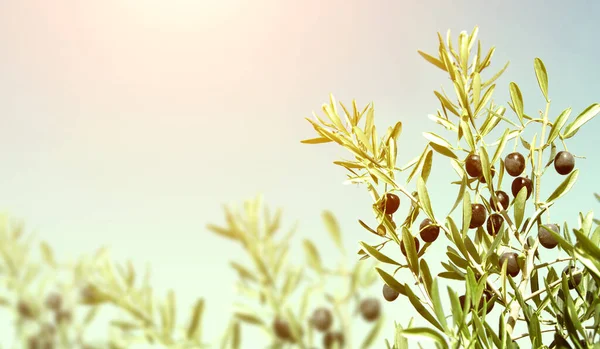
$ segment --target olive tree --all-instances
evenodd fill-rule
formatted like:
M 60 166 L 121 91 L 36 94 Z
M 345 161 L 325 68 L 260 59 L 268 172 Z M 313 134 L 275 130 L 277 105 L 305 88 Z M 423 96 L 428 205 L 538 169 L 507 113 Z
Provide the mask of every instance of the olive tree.
M 380 236 L 381 242 L 373 246 L 361 241 L 360 258 L 373 258 L 394 268 L 390 271 L 377 267 L 377 272 L 385 284 L 408 299 L 414 310 L 429 326 L 396 325 L 396 332 L 391 348 L 400 349 L 422 339 L 432 340 L 438 348 L 516 348 L 529 342 L 533 348 L 587 348 L 599 341 L 600 307 L 598 286 L 600 282 L 600 228 L 594 227 L 593 212 L 579 214 L 577 228 L 570 228 L 568 223 L 552 220 L 550 212 L 576 183 L 579 172 L 575 165 L 576 156 L 568 151 L 567 142 L 600 111 L 600 104 L 592 104 L 569 122 L 571 107 L 553 117 L 550 113 L 549 83 L 547 71 L 541 59 L 535 58 L 533 67 L 545 106 L 538 113 L 528 113 L 518 84 L 512 82 L 508 85 L 511 112 L 493 100 L 497 80 L 508 67 L 508 63 L 495 74 L 485 77 L 495 49 L 483 51 L 476 26 L 472 33 L 461 32 L 454 48 L 449 31 L 445 41 L 438 32 L 439 48 L 436 56 L 418 51 L 424 59 L 448 75 L 455 96 L 450 96 L 443 90 L 434 92 L 441 106 L 430 118 L 443 130 L 423 133 L 427 143 L 422 152 L 403 167 L 395 165 L 399 149 L 412 149 L 398 144 L 403 122 L 397 121 L 380 139 L 375 124 L 373 103 L 361 109 L 354 100 L 350 109 L 341 103 L 338 108 L 333 97 L 322 107 L 327 119 L 314 115 L 314 119 L 307 118 L 319 137 L 301 141 L 308 144 L 336 143 L 349 151 L 353 158 L 333 162 L 348 171 L 347 182 L 363 184 L 370 195 L 375 224 L 359 223 L 366 231 Z M 447 173 L 436 172 L 432 164 L 434 152 L 449 162 L 455 173 L 444 194 L 456 193 L 453 207 L 432 209 L 432 201 L 436 199 L 428 190 L 428 179 L 432 176 L 449 177 Z M 445 245 L 447 260 L 430 267 L 427 257 L 431 247 L 437 244 Z M 559 177 L 562 183 L 547 196 L 542 196 L 542 178 Z M 558 249 L 561 255 L 557 259 L 548 261 L 540 257 L 548 249 Z M 408 203 L 404 211 L 399 209 L 403 200 Z M 442 282 L 447 283 L 447 293 L 441 289 Z

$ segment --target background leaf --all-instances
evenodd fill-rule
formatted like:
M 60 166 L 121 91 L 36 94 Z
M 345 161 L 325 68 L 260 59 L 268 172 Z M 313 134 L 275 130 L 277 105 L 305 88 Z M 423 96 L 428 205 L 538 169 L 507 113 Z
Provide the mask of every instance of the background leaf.
M 332 212 L 326 210 L 322 213 L 322 217 L 325 225 L 331 237 L 337 246 L 342 252 L 344 249 L 342 241 L 340 228 L 337 220 Z

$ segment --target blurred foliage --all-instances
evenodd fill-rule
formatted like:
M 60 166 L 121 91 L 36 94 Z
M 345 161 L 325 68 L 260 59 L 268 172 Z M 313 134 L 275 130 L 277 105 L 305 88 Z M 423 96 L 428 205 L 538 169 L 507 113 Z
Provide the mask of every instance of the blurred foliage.
M 291 264 L 289 258 L 290 246 L 294 244 L 295 225 L 286 232 L 280 232 L 282 211 L 278 209 L 274 214 L 262 202 L 262 195 L 252 200 L 245 201 L 242 211 L 225 207 L 226 227 L 208 225 L 209 229 L 219 235 L 238 242 L 247 254 L 249 261 L 232 261 L 231 266 L 239 275 L 238 290 L 241 297 L 234 305 L 239 309 L 234 312 L 229 331 L 223 339 L 221 348 L 241 348 L 241 324 L 257 326 L 265 332 L 271 340 L 270 348 L 296 347 L 301 348 L 312 348 L 316 345 L 326 348 L 348 348 L 370 348 L 377 338 L 384 320 L 379 299 L 366 296 L 366 289 L 377 281 L 376 274 L 372 273 L 373 264 L 369 265 L 359 261 L 348 261 L 342 242 L 339 223 L 331 212 L 324 210 L 322 217 L 324 225 L 334 245 L 338 248 L 341 257 L 336 267 L 325 263 L 319 251 L 318 245 L 309 239 L 303 239 L 302 244 L 306 257 L 305 264 Z M 358 346 L 352 344 L 353 332 L 352 325 L 358 315 L 373 324 L 370 331 L 366 333 Z M 333 338 L 344 338 L 341 343 Z M 323 314 L 330 314 L 324 317 L 331 320 L 323 320 Z

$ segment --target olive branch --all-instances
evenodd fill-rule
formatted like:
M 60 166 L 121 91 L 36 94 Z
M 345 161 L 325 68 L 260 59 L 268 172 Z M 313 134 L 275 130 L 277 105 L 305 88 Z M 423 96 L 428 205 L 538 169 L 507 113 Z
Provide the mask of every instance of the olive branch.
M 349 171 L 347 182 L 365 185 L 373 201 L 373 212 L 378 225 L 374 229 L 360 219 L 359 224 L 368 231 L 379 235 L 384 242 L 372 247 L 361 241 L 360 258 L 373 258 L 397 268 L 391 274 L 380 268 L 376 269 L 384 283 L 406 297 L 415 309 L 432 327 L 397 327 L 394 349 L 407 347 L 406 338 L 428 338 L 439 348 L 518 348 L 518 341 L 528 337 L 534 348 L 542 347 L 543 333 L 554 333 L 554 340 L 548 347 L 563 346 L 569 339 L 577 349 L 595 343 L 600 316 L 597 312 L 600 253 L 599 247 L 600 228 L 592 229 L 593 213 L 579 215 L 579 229 L 570 229 L 565 221 L 562 228 L 550 218 L 551 208 L 575 185 L 579 172 L 575 167 L 575 156 L 568 151 L 567 142 L 585 124 L 600 112 L 600 104 L 594 103 L 567 124 L 572 108 L 565 109 L 555 118 L 551 120 L 548 75 L 541 58 L 534 59 L 534 72 L 546 105 L 537 118 L 526 113 L 522 94 L 516 82 L 509 83 L 510 100 L 508 105 L 517 119 L 506 116 L 506 108 L 495 104 L 493 98 L 497 80 L 508 67 L 509 63 L 485 81 L 482 74 L 490 65 L 495 48 L 483 52 L 476 27 L 472 33 L 460 32 L 456 51 L 447 32 L 446 42 L 438 32 L 439 46 L 437 57 L 418 51 L 424 59 L 449 75 L 455 94 L 454 101 L 443 89 L 434 92 L 442 107 L 430 119 L 456 137 L 454 141 L 433 132 L 423 133 L 428 142 L 421 154 L 402 167 L 397 167 L 398 141 L 402 128 L 400 120 L 379 139 L 374 121 L 373 103 L 360 110 L 354 100 L 350 110 L 340 103 L 343 113 L 339 113 L 333 95 L 323 107 L 327 120 L 313 113 L 315 120 L 307 119 L 320 137 L 301 141 L 308 144 L 337 143 L 349 151 L 355 158 L 333 162 Z M 449 160 L 459 179 L 450 183 L 459 186 L 454 204 L 441 219 L 434 214 L 426 184 L 432 172 L 434 152 Z M 446 238 L 448 261 L 440 263 L 443 270 L 434 277 L 424 257 L 429 247 L 437 240 L 440 230 Z M 447 286 L 452 315 L 447 316 L 442 303 L 438 278 L 465 285 L 465 294 L 458 296 L 454 287 Z M 544 176 L 566 176 L 561 184 L 544 200 L 541 196 L 541 183 Z M 407 263 L 399 263 L 381 251 L 390 240 L 399 246 Z M 551 263 L 541 263 L 540 248 L 551 249 L 557 247 L 566 255 Z M 393 221 L 401 202 L 399 194 L 411 202 L 404 221 L 399 224 Z M 424 245 L 410 232 L 420 212 L 426 216 L 417 229 Z M 407 271 L 415 282 L 415 290 L 396 276 Z M 451 215 L 462 203 L 461 221 L 458 225 Z M 513 177 L 509 190 L 503 189 L 504 174 Z M 527 335 L 514 334 L 519 322 L 526 326 Z M 560 277 L 553 267 L 560 262 L 567 264 Z M 531 139 L 526 139 L 526 131 L 541 128 Z M 494 129 L 502 133 L 498 139 L 488 141 Z M 510 141 L 514 141 L 512 152 L 502 156 Z M 498 320 L 498 330 L 493 329 L 490 319 Z M 496 302 L 496 316 L 488 315 Z M 530 234 L 536 225 L 538 230 L 537 238 Z M 594 323 L 590 331 L 586 331 L 586 322 Z M 398 180 L 399 174 L 404 174 L 405 184 Z M 553 164 L 555 174 L 546 172 Z M 376 189 L 383 185 L 383 195 Z M 513 195 L 512 203 L 507 192 Z

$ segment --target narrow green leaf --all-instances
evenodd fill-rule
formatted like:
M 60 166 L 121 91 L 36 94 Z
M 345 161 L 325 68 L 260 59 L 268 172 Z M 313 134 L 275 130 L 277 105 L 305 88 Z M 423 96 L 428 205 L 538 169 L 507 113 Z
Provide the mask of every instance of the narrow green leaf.
M 419 262 L 420 266 L 420 272 L 428 294 L 432 294 L 432 285 L 433 281 L 431 273 L 428 265 L 425 259 L 421 258 Z
M 524 111 L 523 98 L 520 90 L 518 86 L 518 85 L 513 82 L 511 82 L 509 86 L 509 90 L 511 98 L 512 103 L 514 107 L 516 113 L 519 119 L 523 122 L 523 115 Z
M 461 253 L 462 253 L 465 258 L 468 258 L 468 253 L 464 244 L 463 238 L 455 223 L 449 215 L 446 219 L 448 227 L 451 232 L 452 239 Z
M 303 242 L 303 245 L 306 253 L 307 259 L 309 266 L 310 266 L 318 272 L 321 272 L 322 269 L 320 257 L 317 249 L 313 243 L 309 240 L 305 239 Z
M 553 202 L 564 195 L 572 188 L 576 181 L 579 173 L 579 169 L 576 169 L 568 175 L 565 179 L 554 191 L 548 198 L 546 201 L 547 205 Z
M 455 201 L 451 209 L 447 215 L 448 216 L 457 208 L 459 204 L 462 200 L 466 189 L 467 183 L 467 178 L 464 174 L 461 178 L 461 183 L 460 188 Z
M 315 138 L 303 140 L 302 139 L 301 143 L 308 144 L 319 144 L 332 142 L 332 140 L 324 137 L 319 137 Z
M 430 141 L 429 146 L 438 153 L 447 157 L 454 159 L 458 159 L 457 155 L 452 151 L 450 149 L 434 143 Z
M 409 300 L 415 309 L 423 318 L 429 322 L 434 326 L 441 331 L 443 331 L 442 327 L 432 314 L 425 308 L 422 302 L 413 292 L 408 285 L 404 285 L 406 293 Z
M 473 75 L 472 85 L 473 105 L 477 107 L 476 108 L 475 115 L 477 115 L 479 110 L 478 109 L 479 104 L 481 95 L 481 78 L 479 73 L 475 72 Z
M 442 272 L 438 274 L 438 277 L 447 279 L 451 280 L 455 280 L 462 281 L 464 280 L 464 276 L 463 276 L 457 272 L 452 272 L 448 271 L 446 272 Z
M 432 209 L 430 200 L 426 186 L 424 181 L 423 178 L 419 177 L 417 181 L 417 188 L 419 200 L 420 203 L 427 215 L 427 216 L 433 220 L 435 219 Z
M 187 338 L 190 340 L 195 338 L 200 340 L 201 323 L 204 307 L 204 299 L 198 299 L 192 311 L 192 313 L 187 330 Z
M 434 65 L 440 69 L 444 71 L 447 71 L 445 66 L 442 61 L 430 55 L 419 50 L 417 51 L 425 60 Z
M 379 261 L 385 263 L 400 266 L 401 264 L 380 252 L 378 250 L 362 241 L 361 240 L 360 244 L 365 250 L 367 253 Z
M 394 277 L 386 272 L 380 268 L 376 267 L 375 269 L 386 284 L 401 294 L 406 295 L 405 287 L 404 285 L 399 283 Z
M 402 244 L 404 245 L 407 257 L 407 259 L 410 269 L 417 275 L 419 275 L 419 267 L 417 255 L 416 248 L 413 235 L 410 232 L 406 227 L 402 227 Z
M 491 173 L 491 166 L 492 164 L 490 163 L 488 154 L 485 148 L 481 147 L 479 150 L 480 159 L 482 167 L 484 177 L 486 181 L 486 182 L 490 188 L 493 188 L 493 185 Z
M 472 132 L 469 125 L 466 121 L 464 117 L 460 119 L 460 127 L 464 135 L 465 139 L 465 140 L 469 146 L 470 149 L 475 149 L 475 143 Z
M 432 166 L 432 158 L 433 154 L 432 150 L 429 150 L 425 158 L 422 168 L 421 173 L 421 178 L 422 176 L 424 182 L 426 183 L 431 172 Z
M 331 211 L 324 211 L 322 214 L 322 218 L 327 229 L 331 237 L 337 246 L 342 252 L 344 249 L 342 241 L 340 228 L 337 220 Z
M 434 312 L 436 316 L 444 331 L 448 331 L 448 326 L 443 308 L 439 291 L 438 280 L 437 278 L 434 278 L 431 287 L 431 299 L 433 304 Z
M 248 324 L 255 325 L 264 325 L 264 321 L 259 317 L 257 315 L 246 312 L 235 312 L 234 314 L 235 318 L 239 320 Z
M 499 143 L 498 147 L 497 147 L 495 152 L 491 161 L 492 164 L 496 162 L 500 157 L 508 141 L 508 138 L 510 133 L 510 129 L 507 128 L 501 137 Z
M 478 115 L 488 102 L 491 98 L 495 89 L 496 85 L 491 85 L 486 91 L 479 102 L 476 106 L 475 111 L 475 115 Z M 484 88 L 486 86 L 481 85 L 480 88 Z
M 437 144 L 443 147 L 452 149 L 453 147 L 449 142 L 442 137 L 433 133 L 429 132 L 424 132 L 423 135 L 426 139 L 433 143 Z
M 575 135 L 580 128 L 582 126 L 596 116 L 600 111 L 600 104 L 594 103 L 585 109 L 581 114 L 577 116 L 573 122 L 566 127 L 563 136 L 564 139 L 568 139 Z
M 547 74 L 546 69 L 541 59 L 535 57 L 534 62 L 534 68 L 539 87 L 546 101 L 548 101 L 548 78 Z
M 424 327 L 414 327 L 410 328 L 401 330 L 402 335 L 410 339 L 411 338 L 416 341 L 423 339 L 432 340 L 441 345 L 443 349 L 448 349 L 449 347 L 444 337 L 438 332 L 430 328 Z
M 494 76 L 484 83 L 483 82 L 482 88 L 484 88 L 491 85 L 494 82 L 505 72 L 509 65 L 509 62 L 507 62 L 501 70 L 497 72 Z
M 525 209 L 525 204 L 527 196 L 527 188 L 523 186 L 519 192 L 516 197 L 514 201 L 514 214 L 515 222 L 514 222 L 516 227 L 519 228 L 523 220 Z
M 572 110 L 571 108 L 566 108 L 568 109 L 563 110 L 559 116 L 557 117 L 552 126 L 547 140 L 545 144 L 551 144 L 556 138 L 559 135 L 560 131 L 563 127 L 568 119 Z
M 462 235 L 465 237 L 469 229 L 470 223 L 472 216 L 472 206 L 469 192 L 465 192 L 463 198 L 463 210 Z
M 385 317 L 380 317 L 373 327 L 371 329 L 363 341 L 361 345 L 361 349 L 367 349 L 371 347 L 374 343 L 382 329 L 384 322 Z

